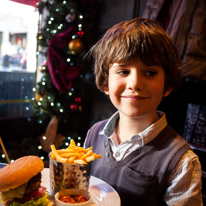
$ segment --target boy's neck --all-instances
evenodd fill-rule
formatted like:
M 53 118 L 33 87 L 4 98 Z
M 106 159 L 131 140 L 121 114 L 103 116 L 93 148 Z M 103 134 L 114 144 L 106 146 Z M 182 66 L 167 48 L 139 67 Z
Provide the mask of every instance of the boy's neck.
M 141 132 L 143 131 L 156 121 L 160 118 L 159 117 L 157 114 L 151 119 L 143 118 L 135 119 L 122 117 L 120 113 L 120 117 L 116 125 L 115 131 L 117 138 L 119 144 L 124 141 L 127 140 L 131 139 L 132 136 L 136 135 Z

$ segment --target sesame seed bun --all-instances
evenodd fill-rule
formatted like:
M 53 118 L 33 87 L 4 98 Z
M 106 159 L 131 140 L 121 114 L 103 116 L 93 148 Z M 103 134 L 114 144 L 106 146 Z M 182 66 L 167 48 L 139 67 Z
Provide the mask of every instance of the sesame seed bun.
M 10 164 L 9 164 L 0 170 L 0 192 L 4 192 L 14 188 L 16 188 L 23 184 L 27 182 L 33 177 L 39 173 L 44 168 L 44 164 L 42 160 L 39 157 L 35 156 L 26 156 L 16 160 Z

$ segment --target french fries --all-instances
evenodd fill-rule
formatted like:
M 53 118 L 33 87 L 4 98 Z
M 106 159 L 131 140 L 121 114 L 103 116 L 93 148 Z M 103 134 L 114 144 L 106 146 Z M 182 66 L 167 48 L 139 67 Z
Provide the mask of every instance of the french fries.
M 54 145 L 51 145 L 51 149 L 50 158 L 59 162 L 66 163 L 82 164 L 86 164 L 98 158 L 102 158 L 100 154 L 93 153 L 92 148 L 92 147 L 86 149 L 82 147 L 76 146 L 76 145 L 73 139 L 70 141 L 70 145 L 65 149 L 57 150 L 56 149 Z

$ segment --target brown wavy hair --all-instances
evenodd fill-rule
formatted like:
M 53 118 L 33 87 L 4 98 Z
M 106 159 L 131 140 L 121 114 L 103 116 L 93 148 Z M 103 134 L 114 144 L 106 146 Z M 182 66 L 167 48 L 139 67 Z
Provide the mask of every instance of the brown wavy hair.
M 181 82 L 181 76 L 180 72 L 181 68 L 176 47 L 172 41 L 169 36 L 162 28 L 159 24 L 151 20 L 142 18 L 137 18 L 130 20 L 121 22 L 115 25 L 107 31 L 104 35 L 90 50 L 87 55 L 94 57 L 94 72 L 98 89 L 104 91 L 105 87 L 108 86 L 109 64 L 122 61 L 126 63 L 131 61 L 139 57 L 143 63 L 149 66 L 158 64 L 162 65 L 165 71 L 165 86 L 164 91 L 167 91 L 169 89 L 176 90 L 179 86 Z

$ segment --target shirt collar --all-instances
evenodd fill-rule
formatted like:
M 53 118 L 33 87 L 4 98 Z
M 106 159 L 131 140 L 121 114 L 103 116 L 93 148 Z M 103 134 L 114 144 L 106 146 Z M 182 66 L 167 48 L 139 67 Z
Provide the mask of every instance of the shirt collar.
M 140 133 L 131 137 L 131 139 L 140 137 L 142 140 L 142 146 L 146 144 L 152 140 L 166 127 L 167 123 L 166 116 L 164 112 L 158 111 L 157 112 L 158 116 L 160 117 L 159 120 L 158 120 L 152 124 L 150 126 Z M 100 134 L 104 135 L 109 138 L 115 131 L 115 127 L 117 120 L 118 122 L 119 116 L 119 112 L 117 111 L 112 115 L 103 129 L 99 134 Z
M 119 118 L 119 113 L 118 111 L 116 112 L 112 115 L 103 129 L 99 134 L 102 134 L 106 136 L 107 137 L 111 136 L 113 133 L 114 133 L 116 124 Z

